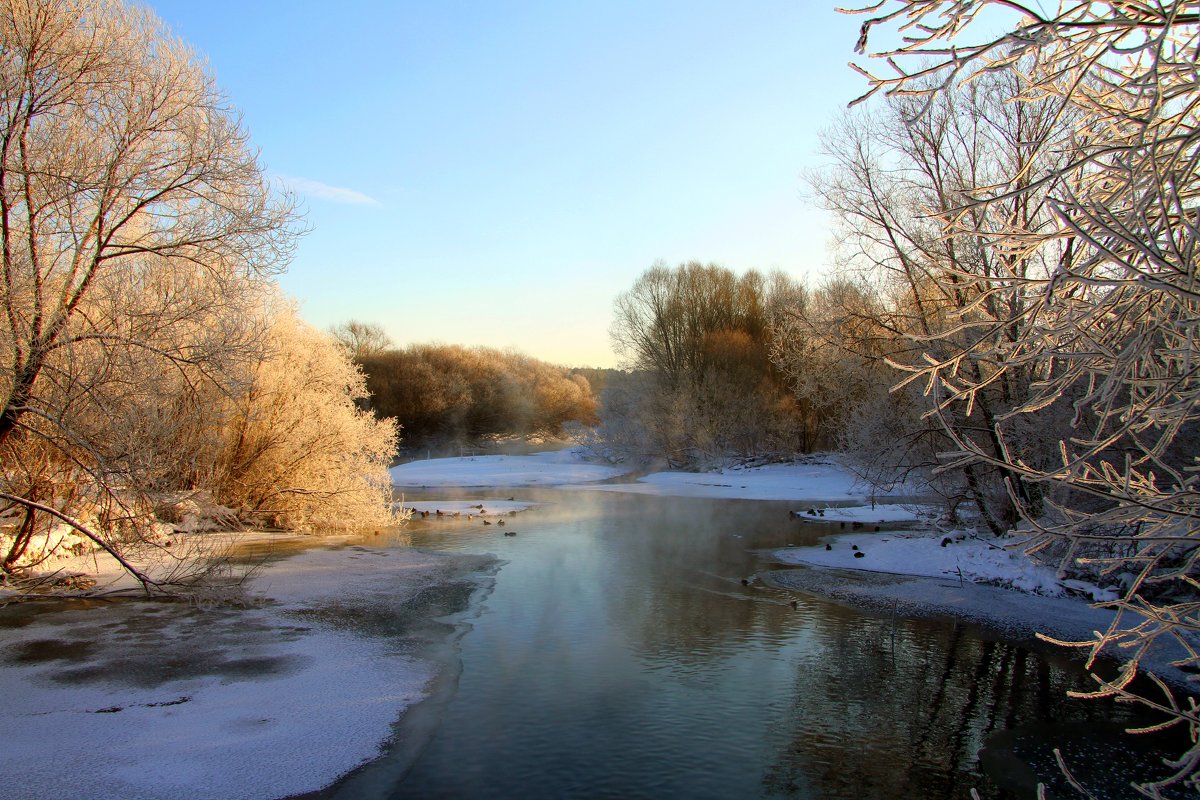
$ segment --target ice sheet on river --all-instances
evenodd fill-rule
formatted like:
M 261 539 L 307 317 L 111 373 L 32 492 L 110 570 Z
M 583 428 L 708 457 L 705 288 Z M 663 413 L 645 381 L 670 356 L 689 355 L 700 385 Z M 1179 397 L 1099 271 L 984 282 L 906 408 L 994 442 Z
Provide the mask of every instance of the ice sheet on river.
M 402 710 L 422 697 L 435 667 L 417 656 L 425 637 L 445 636 L 427 628 L 430 619 L 461 608 L 473 587 L 466 572 L 487 567 L 485 561 L 402 550 L 352 547 L 308 551 L 268 567 L 251 589 L 262 601 L 247 609 L 136 602 L 37 614 L 30 607 L 5 609 L 1 617 L 0 691 L 6 699 L 0 710 L 0 727 L 9 732 L 0 756 L 5 798 L 180 798 L 269 798 L 316 790 L 379 754 Z

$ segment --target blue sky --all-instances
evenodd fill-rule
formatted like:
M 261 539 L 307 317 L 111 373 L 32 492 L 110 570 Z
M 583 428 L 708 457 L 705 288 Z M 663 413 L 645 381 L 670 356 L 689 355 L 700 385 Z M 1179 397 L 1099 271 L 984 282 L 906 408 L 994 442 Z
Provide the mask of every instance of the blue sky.
M 147 4 L 182 38 L 206 56 L 219 84 L 241 110 L 268 172 L 290 182 L 303 197 L 310 231 L 282 283 L 309 322 L 321 327 L 352 318 L 381 324 L 398 344 L 432 341 L 516 348 L 538 358 L 569 365 L 615 365 L 608 338 L 613 299 L 654 262 L 713 261 L 737 271 L 778 268 L 799 277 L 820 275 L 827 267 L 828 220 L 806 200 L 802 172 L 821 163 L 816 136 L 865 85 L 847 66 L 860 20 L 833 12 L 833 2 L 450 2 L 155 0 Z

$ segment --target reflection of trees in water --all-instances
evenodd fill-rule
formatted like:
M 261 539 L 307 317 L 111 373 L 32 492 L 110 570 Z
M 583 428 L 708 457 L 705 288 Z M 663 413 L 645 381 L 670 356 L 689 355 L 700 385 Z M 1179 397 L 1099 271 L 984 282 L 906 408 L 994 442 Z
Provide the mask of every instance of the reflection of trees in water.
M 806 541 L 805 535 L 797 534 L 798 524 L 788 518 L 788 505 L 690 499 L 638 498 L 641 502 L 626 507 L 626 519 L 631 525 L 629 541 L 621 545 L 634 552 L 622 562 L 630 569 L 625 591 L 610 597 L 612 620 L 626 629 L 633 647 L 652 661 L 661 659 L 701 664 L 733 642 L 754 635 L 775 635 L 784 633 L 790 625 L 787 614 L 778 613 L 787 603 L 783 593 L 743 589 L 739 579 L 751 576 L 757 559 L 750 550 Z M 814 541 L 819 534 L 815 529 L 806 538 Z M 730 599 L 744 594 L 744 602 Z
M 798 662 L 790 743 L 763 777 L 768 794 L 801 794 L 822 797 L 967 797 L 973 785 L 986 797 L 1008 797 L 978 773 L 978 753 L 991 733 L 1036 720 L 1085 721 L 1112 714 L 1112 709 L 1066 699 L 1066 691 L 1085 686 L 1079 670 L 1016 645 L 981 637 L 972 629 L 950 623 L 897 620 L 894 633 L 891 619 L 863 617 L 853 624 L 817 622 L 823 646 L 806 655 Z
M 977 629 L 944 621 L 898 619 L 894 625 L 888 616 L 866 616 L 838 605 L 805 598 L 795 611 L 787 602 L 798 595 L 739 585 L 759 564 L 750 550 L 811 542 L 825 529 L 798 527 L 780 506 L 631 496 L 595 500 L 621 556 L 621 573 L 600 590 L 608 619 L 619 628 L 632 649 L 649 664 L 673 670 L 688 686 L 728 679 L 716 663 L 739 651 L 756 648 L 779 653 L 794 673 L 789 708 L 766 735 L 781 748 L 762 780 L 766 794 L 822 797 L 926 797 L 965 798 L 973 785 L 987 798 L 1030 796 L 997 788 L 980 772 L 978 753 L 992 733 L 1043 721 L 1084 722 L 1113 717 L 1113 705 L 1069 700 L 1066 691 L 1088 687 L 1079 669 L 1051 648 L 1036 651 L 983 636 Z M 753 693 L 722 697 L 725 703 L 749 703 Z

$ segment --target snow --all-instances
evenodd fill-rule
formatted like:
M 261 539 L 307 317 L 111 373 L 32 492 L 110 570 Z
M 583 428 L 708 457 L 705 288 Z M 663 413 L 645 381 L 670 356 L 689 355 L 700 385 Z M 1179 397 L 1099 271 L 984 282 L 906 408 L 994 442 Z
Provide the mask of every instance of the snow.
M 1031 638 L 1039 634 L 1070 642 L 1091 642 L 1114 621 L 1115 612 L 1093 605 L 1117 599 L 1116 587 L 1099 587 L 1080 580 L 1056 578 L 1055 571 L 1034 561 L 1022 551 L 1022 539 L 1013 535 L 991 540 L 960 534 L 858 532 L 825 537 L 823 544 L 810 547 L 791 547 L 770 552 L 773 561 L 801 568 L 770 571 L 757 576 L 769 585 L 815 594 L 869 610 L 915 616 L 949 616 L 993 628 L 1017 638 Z M 1163 638 L 1143 657 L 1142 664 L 1178 686 L 1190 686 L 1189 676 L 1174 668 L 1171 662 L 1186 655 L 1178 644 Z M 1133 624 L 1126 618 L 1123 628 Z
M 832 457 L 812 458 L 797 463 L 731 468 L 705 473 L 675 472 L 658 472 L 639 478 L 636 483 L 612 483 L 577 488 L 667 496 L 762 500 L 788 500 L 803 503 L 823 503 L 860 501 L 872 494 L 871 489 Z
M 383 634 L 371 628 L 372 614 L 394 620 L 433 587 L 462 586 L 468 571 L 483 569 L 491 560 L 357 546 L 307 552 L 268 566 L 249 588 L 255 601 L 251 609 L 196 608 L 176 603 L 121 603 L 100 608 L 42 613 L 4 632 L 5 646 L 0 660 L 1 728 L 21 732 L 0 748 L 0 769 L 22 779 L 6 783 L 3 796 L 16 800 L 75 796 L 174 800 L 198 795 L 228 798 L 275 797 L 317 790 L 379 755 L 403 709 L 422 698 L 436 666 L 413 655 L 415 630 L 409 635 Z
M 774 554 L 781 563 L 852 569 L 927 577 L 961 577 L 966 581 L 1011 587 L 1020 591 L 1059 597 L 1066 593 L 1054 570 L 1036 563 L 1021 551 L 1022 540 L 1011 538 L 988 540 L 960 535 L 873 533 L 852 533 L 828 537 L 825 541 L 832 549 L 826 550 L 824 546 L 784 549 Z M 1115 592 L 1088 587 L 1096 600 L 1117 598 Z
M 588 461 L 581 449 L 566 449 L 526 455 L 495 455 L 432 459 L 407 463 L 390 468 L 392 482 L 395 487 L 484 487 L 557 486 L 607 480 L 629 470 L 623 468 L 596 464 Z
M 858 522 L 865 524 L 879 524 L 917 521 L 929 516 L 931 511 L 928 505 L 900 504 L 896 503 L 854 506 L 831 506 L 817 503 L 792 511 L 793 515 L 806 521 L 815 523 Z
M 0 682 L 8 699 L 0 715 L 6 730 L 21 732 L 8 738 L 0 762 L 20 782 L 8 781 L 5 796 L 14 799 L 86 796 L 93 798 L 192 798 L 200 787 L 216 798 L 255 798 L 286 795 L 322 788 L 343 773 L 376 756 L 400 710 L 419 697 L 429 674 L 426 667 L 389 659 L 381 647 L 349 635 L 315 631 L 296 640 L 270 643 L 238 655 L 270 654 L 270 658 L 295 663 L 295 673 L 232 680 L 216 677 L 171 681 L 153 688 L 112 685 L 83 686 L 55 684 L 54 667 L 0 667 Z
M 1076 598 L 1039 596 L 997 587 L 950 579 L 832 568 L 797 568 L 763 573 L 757 576 L 767 585 L 814 594 L 853 606 L 885 614 L 897 613 L 903 616 L 947 616 L 993 629 L 1015 638 L 1031 638 L 1040 633 L 1066 641 L 1090 641 L 1094 631 L 1106 629 L 1113 619 L 1113 612 L 1096 608 Z M 1167 658 L 1155 658 L 1156 665 L 1165 665 Z
M 135 603 L 35 615 L 24 624 L 7 625 L 0 657 L 0 728 L 21 732 L 0 749 L 0 769 L 22 780 L 5 784 L 5 797 L 19 800 L 74 796 L 168 800 L 204 795 L 229 798 L 274 797 L 316 791 L 379 754 L 402 711 L 425 696 L 437 665 L 420 659 L 422 633 L 408 627 L 437 614 L 409 606 L 443 590 L 445 608 L 460 608 L 478 576 L 495 566 L 492 557 L 450 556 L 354 545 L 345 537 L 335 549 L 311 550 L 267 566 L 251 585 L 251 609 Z M 1069 590 L 1108 599 L 1110 590 L 1057 578 L 1020 552 L 1019 541 L 993 542 L 967 537 L 911 533 L 854 531 L 828 537 L 822 545 L 773 551 L 772 558 L 793 568 L 760 574 L 768 584 L 821 595 L 885 613 L 949 614 L 1027 637 L 1039 631 L 1068 640 L 1087 640 L 1110 623 L 1112 614 L 1068 595 Z M 412 462 L 391 469 L 395 486 L 519 487 L 544 486 L 689 497 L 793 501 L 793 512 L 805 522 L 880 524 L 914 521 L 929 510 L 916 505 L 862 503 L 871 492 L 833 458 L 703 473 L 663 472 L 622 484 L 595 484 L 623 473 L 623 469 L 591 463 L 576 449 L 524 456 L 481 456 Z M 403 502 L 417 511 L 501 515 L 530 508 L 532 502 L 486 498 Z M 101 582 L 118 588 L 130 584 L 110 558 L 89 555 L 56 557 L 54 569 L 98 571 Z M 218 535 L 173 535 L 171 548 L 157 551 L 155 570 L 169 568 L 173 552 L 225 543 Z M 282 542 L 288 538 L 270 534 L 256 539 Z
M 394 487 L 489 487 L 554 486 L 560 488 L 659 495 L 664 496 L 764 500 L 790 500 L 826 508 L 832 503 L 853 503 L 871 497 L 873 492 L 834 456 L 809 457 L 800 462 L 749 467 L 738 467 L 703 473 L 665 471 L 642 476 L 636 482 L 604 483 L 632 469 L 591 463 L 583 449 L 574 448 L 522 456 L 477 456 L 414 461 L 390 469 Z M 910 521 L 920 517 L 919 507 L 879 504 L 875 508 L 865 505 L 826 510 L 826 521 Z M 889 498 L 903 495 L 902 489 L 892 494 L 875 495 Z M 405 503 L 426 511 L 429 504 L 419 505 Z M 445 503 L 437 507 L 448 510 Z

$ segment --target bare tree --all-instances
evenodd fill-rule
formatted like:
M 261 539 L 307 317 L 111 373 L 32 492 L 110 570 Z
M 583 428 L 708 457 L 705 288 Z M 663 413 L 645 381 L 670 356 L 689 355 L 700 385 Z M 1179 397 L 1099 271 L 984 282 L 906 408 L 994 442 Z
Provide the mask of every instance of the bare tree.
M 602 432 L 611 448 L 641 459 L 663 458 L 678 466 L 716 463 L 730 457 L 749 457 L 794 452 L 803 442 L 797 405 L 785 387 L 783 377 L 769 358 L 775 318 L 804 291 L 781 272 L 765 276 L 753 270 L 739 276 L 724 267 L 691 262 L 672 269 L 659 262 L 642 274 L 631 289 L 617 296 L 611 334 L 615 347 L 630 368 L 643 374 L 612 393 L 602 412 Z
M 5 500 L 36 514 L 43 505 L 106 549 L 143 510 L 126 489 L 138 486 L 137 454 L 112 438 L 114 418 L 132 421 L 130 400 L 148 388 L 137 381 L 171 382 L 191 390 L 241 374 L 237 367 L 260 349 L 264 327 L 257 312 L 264 283 L 289 259 L 297 233 L 292 203 L 270 189 L 235 111 L 226 103 L 199 60 L 147 11 L 110 0 L 12 0 L 0 6 L 0 460 L 4 465 Z M 46 447 L 59 473 L 69 472 L 72 487 L 91 486 L 92 502 L 105 505 L 98 527 L 84 525 L 60 507 L 65 497 L 46 498 L 7 467 Z
M 454 345 L 419 344 L 364 356 L 358 362 L 364 371 L 373 409 L 379 416 L 396 418 L 404 427 L 406 443 L 423 447 L 437 446 L 495 435 L 522 435 L 534 433 L 560 437 L 564 423 L 573 421 L 586 425 L 595 425 L 596 401 L 586 379 L 564 368 L 512 351 Z
M 377 355 L 393 348 L 394 344 L 381 325 L 370 323 L 364 323 L 354 319 L 330 327 L 329 331 L 336 341 L 348 350 L 356 361 L 361 363 L 364 358 Z
M 1161 692 L 1152 697 L 1131 684 L 1151 646 L 1164 639 L 1182 650 L 1178 665 L 1194 670 L 1200 663 L 1194 637 L 1200 630 L 1197 431 L 1200 427 L 1200 388 L 1195 339 L 1200 322 L 1200 294 L 1196 294 L 1200 135 L 1199 96 L 1200 8 L 1195 2 L 1065 2 L 1052 15 L 1031 4 L 997 0 L 900 0 L 871 6 L 857 47 L 865 53 L 875 27 L 896 25 L 904 36 L 901 47 L 878 53 L 894 71 L 886 76 L 869 75 L 871 92 L 915 98 L 914 120 L 946 92 L 985 73 L 1006 73 L 1022 87 L 1016 105 L 1044 104 L 1075 118 L 1076 139 L 1070 159 L 1058 164 L 1035 164 L 1004 181 L 978 184 L 939 216 L 949 238 L 971 227 L 967 221 L 981 211 L 1041 194 L 1055 224 L 1035 231 L 1011 225 L 987 232 L 980 242 L 989 252 L 1022 259 L 1058 247 L 1077 251 L 1042 275 L 1005 269 L 993 275 L 961 275 L 984 303 L 1011 304 L 1010 320 L 1022 333 L 1002 347 L 984 337 L 971 337 L 958 352 L 929 353 L 927 363 L 913 369 L 944 416 L 971 405 L 999 377 L 1018 371 L 1034 376 L 1029 395 L 995 422 L 997 449 L 990 452 L 965 437 L 955 437 L 956 465 L 992 465 L 1010 475 L 1009 490 L 1015 493 L 1016 481 L 1062 487 L 1067 497 L 1087 499 L 1058 504 L 1053 513 L 1039 516 L 1023 510 L 1027 523 L 1042 534 L 1037 546 L 1058 552 L 1063 569 L 1093 569 L 1123 582 L 1117 620 L 1089 643 L 1092 662 L 1104 652 L 1122 653 L 1123 669 L 1115 680 L 1100 679 L 1096 695 L 1140 702 L 1165 714 L 1166 724 L 1186 726 L 1194 746 L 1175 763 L 1173 778 L 1138 787 L 1152 798 L 1174 782 L 1200 788 L 1200 712 L 1194 696 L 1179 698 L 1152 674 Z M 1008 445 L 1010 431 L 1022 420 L 1065 401 L 1073 411 L 1052 464 L 1034 464 Z M 979 17 L 986 9 L 1011 16 L 1011 27 L 995 36 Z M 961 366 L 979 356 L 994 359 L 996 374 L 974 377 Z
M 841 276 L 813 298 L 811 311 L 797 310 L 789 339 L 776 357 L 789 365 L 794 385 L 814 399 L 831 393 L 789 348 L 808 349 L 811 362 L 832 351 L 842 351 L 824 364 L 871 366 L 875 376 L 886 363 L 923 365 L 927 357 L 962 353 L 971 339 L 990 342 L 991 348 L 969 350 L 959 367 L 982 384 L 973 403 L 948 410 L 940 422 L 956 437 L 969 439 L 977 449 L 999 455 L 994 420 L 1026 398 L 1031 377 L 1018 369 L 998 370 L 999 356 L 1022 332 L 1012 315 L 1035 300 L 1016 293 L 1001 300 L 981 292 L 981 281 L 997 275 L 1045 276 L 1056 258 L 1071 258 L 1070 249 L 1049 247 L 1019 255 L 980 246 L 996 230 L 1044 231 L 1055 227 L 1041 193 L 1031 193 L 964 214 L 956 236 L 945 235 L 940 219 L 977 186 L 1020 180 L 1033 165 L 1058 164 L 1071 149 L 1074 130 L 1053 103 L 1012 103 L 1022 90 L 1011 76 L 987 73 L 924 102 L 905 96 L 890 98 L 880 108 L 848 115 L 821 138 L 832 165 L 810 177 L 818 199 L 839 219 Z M 873 480 L 892 481 L 892 476 L 922 471 L 953 508 L 968 501 L 995 534 L 1004 533 L 1018 518 L 1017 502 L 1036 515 L 1043 500 L 1038 487 L 992 463 L 966 463 L 952 470 L 936 470 L 936 453 L 950 445 L 936 420 L 918 424 L 889 451 L 889 460 L 873 447 L 870 464 Z M 1009 442 L 1035 461 L 1042 459 L 1038 432 L 1030 430 L 1024 440 Z M 890 402 L 863 391 L 876 408 L 868 413 L 911 411 L 911 402 Z M 850 436 L 861 446 L 861 423 Z M 1010 497 L 1004 487 L 1009 478 L 1017 491 Z M 846 410 L 862 404 L 851 397 Z

